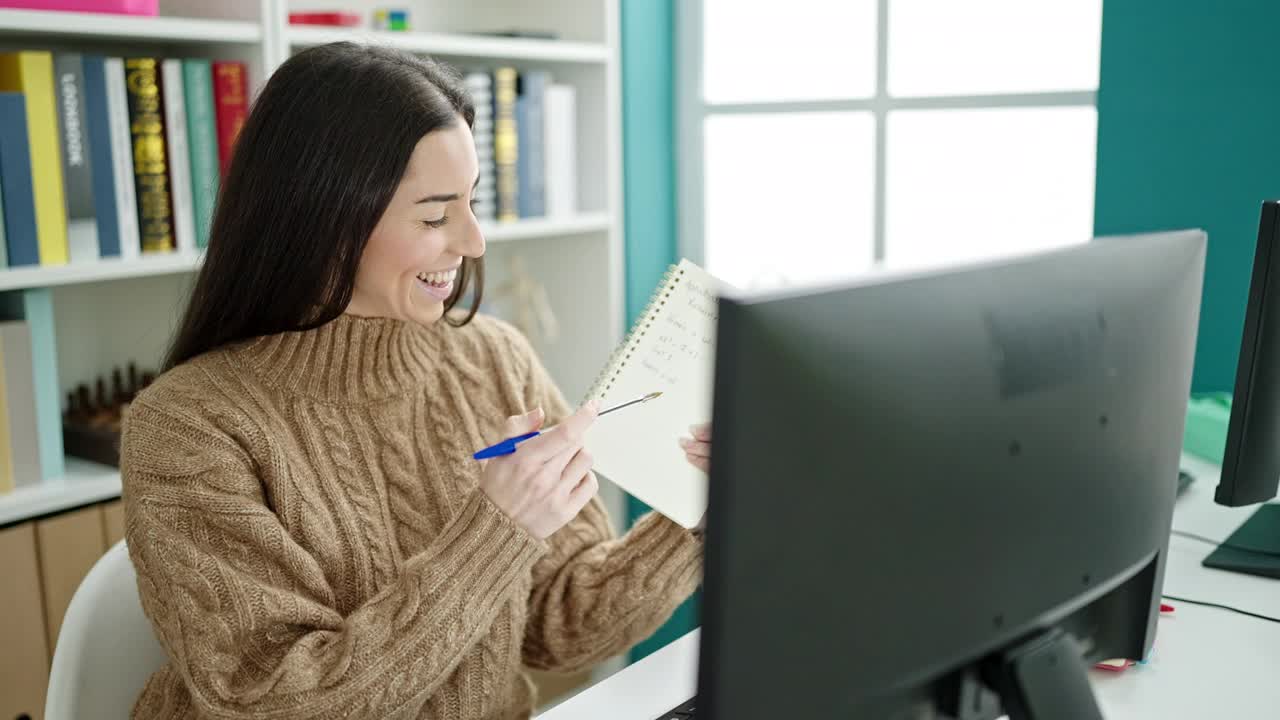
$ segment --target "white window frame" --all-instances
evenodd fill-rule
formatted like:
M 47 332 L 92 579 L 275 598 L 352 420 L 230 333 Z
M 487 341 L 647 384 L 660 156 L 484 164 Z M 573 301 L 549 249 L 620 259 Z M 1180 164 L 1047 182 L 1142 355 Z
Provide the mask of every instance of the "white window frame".
M 876 83 L 874 96 L 867 99 L 731 103 L 708 103 L 703 100 L 702 75 L 703 52 L 702 41 L 703 0 L 676 0 L 675 95 L 677 119 L 677 176 L 678 250 L 685 257 L 705 267 L 704 173 L 704 121 L 708 115 L 792 112 L 870 111 L 875 123 L 875 147 L 873 264 L 883 263 L 886 253 L 885 221 L 886 207 L 886 127 L 889 112 L 900 110 L 937 110 L 960 109 L 1086 107 L 1097 109 L 1097 91 L 1078 91 L 913 97 L 893 97 L 888 94 L 889 0 L 878 0 L 877 21 Z

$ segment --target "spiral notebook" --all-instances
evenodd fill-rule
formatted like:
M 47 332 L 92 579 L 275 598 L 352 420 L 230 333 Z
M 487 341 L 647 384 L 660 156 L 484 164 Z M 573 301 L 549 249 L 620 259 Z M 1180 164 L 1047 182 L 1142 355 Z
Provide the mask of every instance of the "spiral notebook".
M 711 421 L 717 298 L 724 284 L 688 260 L 672 265 L 625 340 L 620 344 L 587 396 L 601 401 L 602 408 L 661 390 L 661 398 L 603 417 L 589 430 L 586 446 L 596 461 L 593 469 L 651 507 L 687 528 L 699 524 L 707 506 L 707 476 L 689 464 L 677 439 L 688 435 L 690 426 Z

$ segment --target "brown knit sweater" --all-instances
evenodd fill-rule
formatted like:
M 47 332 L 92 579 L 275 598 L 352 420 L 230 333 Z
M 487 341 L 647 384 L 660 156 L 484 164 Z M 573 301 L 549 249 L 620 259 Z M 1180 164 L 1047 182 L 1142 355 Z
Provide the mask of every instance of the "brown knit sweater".
M 620 652 L 652 632 L 697 585 L 701 572 L 701 540 L 676 524 L 651 513 L 618 540 L 598 499 L 547 541 L 538 541 L 502 513 L 478 487 L 481 466 L 469 454 L 500 437 L 503 420 L 540 404 L 553 423 L 569 410 L 523 336 L 496 320 L 479 317 L 461 329 L 345 316 L 318 329 L 259 338 L 208 353 L 166 373 L 131 405 L 123 438 L 122 459 L 127 538 L 144 607 L 171 661 L 148 682 L 133 711 L 136 718 L 516 718 L 528 716 L 536 699 L 521 667 L 573 671 Z

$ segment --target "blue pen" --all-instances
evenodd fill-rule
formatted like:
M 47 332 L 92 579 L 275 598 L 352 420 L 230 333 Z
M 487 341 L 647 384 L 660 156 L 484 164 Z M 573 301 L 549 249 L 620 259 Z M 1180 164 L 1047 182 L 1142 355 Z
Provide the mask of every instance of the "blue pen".
M 538 430 L 515 437 L 509 438 L 477 452 L 472 457 L 477 460 L 481 460 L 511 454 L 516 451 L 518 444 L 541 434 Z M 636 399 L 621 403 L 599 412 L 597 417 L 602 416 L 629 406 L 647 402 L 661 396 L 662 392 L 654 392 Z

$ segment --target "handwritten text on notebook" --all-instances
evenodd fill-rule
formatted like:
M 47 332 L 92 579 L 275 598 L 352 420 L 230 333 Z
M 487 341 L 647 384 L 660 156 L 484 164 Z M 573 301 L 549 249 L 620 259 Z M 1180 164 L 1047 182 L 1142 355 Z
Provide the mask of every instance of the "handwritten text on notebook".
M 685 259 L 670 270 L 628 336 L 603 371 L 592 396 L 615 402 L 662 390 L 662 399 L 593 425 L 587 444 L 596 460 L 596 470 L 639 499 L 684 526 L 691 527 L 699 522 L 706 509 L 706 474 L 689 464 L 677 441 L 692 424 L 710 421 L 718 299 L 722 287 L 718 280 Z
M 708 332 L 714 325 L 718 315 L 716 290 L 695 282 L 686 282 L 683 288 L 688 309 L 700 316 L 699 322 L 694 323 L 676 314 L 665 314 L 652 331 L 652 342 L 648 344 L 646 355 L 640 358 L 640 366 L 650 372 L 655 379 L 668 388 L 677 384 L 679 374 L 675 369 L 690 362 L 696 363 L 710 358 L 714 352 L 714 339 Z

